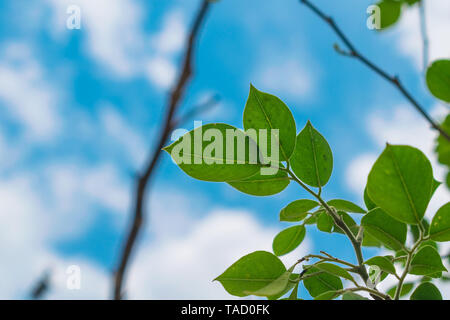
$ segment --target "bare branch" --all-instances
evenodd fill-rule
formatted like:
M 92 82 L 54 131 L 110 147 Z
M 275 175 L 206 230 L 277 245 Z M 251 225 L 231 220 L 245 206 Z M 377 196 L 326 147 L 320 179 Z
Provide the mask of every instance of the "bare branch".
M 210 5 L 210 1 L 206 0 L 202 0 L 202 3 L 197 13 L 190 31 L 187 44 L 186 44 L 183 62 L 178 79 L 172 90 L 167 103 L 165 119 L 158 142 L 155 146 L 142 174 L 138 176 L 135 187 L 134 202 L 134 210 L 129 231 L 124 243 L 123 249 L 113 281 L 113 298 L 117 300 L 121 299 L 122 295 L 122 287 L 128 263 L 139 233 L 143 223 L 144 216 L 143 211 L 147 187 L 150 180 L 160 159 L 161 151 L 167 141 L 173 126 L 175 115 L 184 92 L 192 74 L 194 49 L 199 30 L 204 21 Z
M 359 60 L 368 67 L 380 76 L 395 86 L 412 105 L 428 122 L 430 126 L 439 132 L 445 138 L 450 141 L 450 135 L 446 132 L 430 117 L 422 106 L 417 102 L 401 83 L 397 76 L 392 76 L 369 60 L 359 52 L 358 52 L 354 46 L 334 21 L 332 17 L 326 15 L 308 0 L 298 0 L 310 9 L 324 21 L 329 25 L 349 50 L 350 52 L 343 54 Z
M 31 291 L 30 295 L 31 299 L 37 300 L 42 298 L 48 291 L 50 286 L 50 270 L 47 270 L 43 272 L 43 273 L 36 283 L 34 285 Z
M 220 97 L 216 94 L 211 96 L 205 101 L 193 107 L 183 115 L 181 115 L 178 119 L 173 121 L 173 128 L 174 128 L 179 125 L 179 124 L 184 123 L 193 118 L 215 107 L 220 101 Z

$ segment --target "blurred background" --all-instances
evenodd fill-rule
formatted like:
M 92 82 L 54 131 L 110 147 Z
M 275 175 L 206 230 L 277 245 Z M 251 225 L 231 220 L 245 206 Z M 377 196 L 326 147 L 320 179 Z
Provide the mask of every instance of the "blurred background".
M 157 140 L 169 91 L 177 76 L 187 33 L 200 1 L 162 0 L 1 0 L 0 5 L 0 272 L 0 299 L 29 299 L 42 278 L 48 286 L 41 298 L 56 299 L 106 299 L 111 297 L 112 274 L 117 263 L 129 223 L 134 180 Z M 259 89 L 278 96 L 293 110 L 299 131 L 309 119 L 332 146 L 335 164 L 332 177 L 324 192 L 324 198 L 344 198 L 362 205 L 362 196 L 369 169 L 386 142 L 413 145 L 423 150 L 432 161 L 436 178 L 442 182 L 445 170 L 437 162 L 433 152 L 436 134 L 394 88 L 357 61 L 337 54 L 332 47 L 338 40 L 329 28 L 296 0 L 222 0 L 213 4 L 201 31 L 196 48 L 194 74 L 180 107 L 183 112 L 214 94 L 221 96 L 221 104 L 193 119 L 204 122 L 225 122 L 242 128 L 242 114 L 251 82 Z M 285 226 L 278 221 L 279 210 L 293 200 L 309 196 L 293 184 L 277 196 L 257 198 L 240 193 L 226 184 L 201 182 L 187 176 L 164 154 L 148 194 L 147 219 L 134 252 L 124 288 L 125 297 L 133 299 L 210 299 L 231 298 L 214 278 L 240 257 L 255 250 L 271 250 L 272 238 Z M 419 16 L 417 6 L 405 11 L 397 25 L 382 32 L 368 29 L 366 9 L 373 1 L 353 0 L 338 1 L 316 0 L 316 4 L 333 17 L 361 51 L 393 74 L 398 74 L 405 85 L 435 119 L 442 120 L 448 109 L 429 94 L 424 83 Z M 450 1 L 434 0 L 426 3 L 431 60 L 450 57 Z M 338 257 L 355 261 L 351 245 L 343 235 L 320 234 L 312 226 L 300 248 L 282 259 L 286 262 L 293 261 L 305 254 L 324 250 Z M 81 7 L 81 29 L 66 28 L 69 4 Z M 441 185 L 430 204 L 428 216 L 450 199 L 450 191 Z M 71 289 L 66 285 L 74 267 L 80 271 L 80 289 Z M 440 285 L 444 297 L 450 299 L 450 283 Z M 195 124 L 191 121 L 182 125 L 190 131 Z M 375 255 L 378 249 L 366 249 L 366 255 Z M 388 278 L 381 288 L 394 284 Z M 302 288 L 299 296 L 309 297 Z M 440 248 L 444 254 L 450 247 Z

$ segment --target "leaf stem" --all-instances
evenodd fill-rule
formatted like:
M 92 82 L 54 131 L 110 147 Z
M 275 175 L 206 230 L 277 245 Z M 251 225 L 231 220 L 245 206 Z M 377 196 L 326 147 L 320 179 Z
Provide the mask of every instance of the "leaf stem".
M 407 259 L 405 264 L 405 268 L 402 274 L 399 278 L 399 283 L 398 283 L 394 297 L 394 300 L 398 300 L 400 296 L 403 284 L 406 277 L 409 271 L 413 255 L 419 246 L 424 240 L 424 237 L 422 231 L 420 231 L 420 236 L 419 240 L 415 243 L 411 250 L 406 249 L 407 255 Z
M 319 201 L 322 206 L 333 219 L 335 224 L 340 227 L 350 240 L 354 248 L 358 263 L 357 269 L 359 270 L 358 274 L 359 274 L 365 283 L 366 283 L 369 277 L 368 276 L 367 271 L 364 265 L 364 261 L 362 252 L 361 248 L 361 244 L 355 237 L 349 228 L 341 218 L 337 214 L 322 198 L 319 194 L 317 194 L 306 185 L 302 181 L 298 179 L 292 171 L 288 170 L 288 173 L 294 181 L 295 181 L 304 189 Z

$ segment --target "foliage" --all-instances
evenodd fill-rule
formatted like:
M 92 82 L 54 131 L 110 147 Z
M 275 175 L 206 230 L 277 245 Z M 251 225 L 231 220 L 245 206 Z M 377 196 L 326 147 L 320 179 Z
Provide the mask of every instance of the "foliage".
M 422 276 L 428 280 L 440 278 L 446 270 L 437 250 L 438 242 L 450 241 L 450 202 L 438 210 L 430 224 L 424 217 L 425 211 L 439 183 L 434 179 L 430 162 L 420 150 L 409 146 L 387 144 L 371 169 L 364 194 L 365 209 L 344 199 L 334 199 L 327 201 L 322 197 L 322 191 L 331 177 L 333 166 L 332 151 L 327 141 L 312 124 L 308 121 L 298 135 L 295 135 L 296 125 L 293 117 L 287 106 L 275 96 L 262 92 L 251 86 L 244 112 L 244 129 L 279 129 L 279 134 L 271 139 L 269 144 L 275 144 L 280 155 L 278 170 L 271 175 L 262 175 L 259 170 L 268 166 L 263 156 L 256 163 L 235 163 L 235 158 L 227 159 L 224 152 L 214 152 L 214 158 L 229 163 L 220 165 L 208 163 L 209 158 L 202 158 L 202 153 L 183 154 L 192 160 L 201 160 L 196 164 L 180 164 L 181 169 L 191 176 L 201 180 L 226 182 L 238 190 L 251 195 L 264 196 L 279 193 L 293 181 L 309 193 L 313 199 L 299 199 L 282 208 L 279 214 L 280 220 L 295 224 L 280 232 L 273 240 L 273 253 L 262 251 L 253 252 L 241 258 L 216 278 L 230 294 L 241 297 L 251 295 L 262 296 L 271 299 L 279 298 L 290 292 L 289 299 L 298 299 L 298 286 L 301 281 L 312 297 L 316 299 L 366 299 L 354 292 L 364 291 L 377 299 L 398 299 L 412 290 L 417 284 L 404 282 L 408 273 Z M 278 257 L 287 254 L 301 245 L 309 226 L 327 233 L 338 233 L 346 235 L 353 245 L 358 263 L 354 264 L 334 257 L 324 252 L 319 255 L 312 254 L 300 259 L 287 269 Z M 430 281 L 421 283 L 414 291 L 410 299 L 441 299 L 439 291 Z M 232 127 L 224 124 L 211 124 L 193 130 L 165 149 L 174 157 L 173 150 L 201 129 L 215 128 L 221 131 Z M 382 246 L 391 251 L 391 255 L 373 257 L 365 261 L 361 253 L 364 246 Z M 393 276 L 399 283 L 385 294 L 375 287 L 378 282 Z M 246 135 L 246 145 L 258 144 L 259 149 L 263 147 L 259 138 L 238 130 L 238 135 Z M 367 272 L 367 267 L 380 269 L 382 275 L 374 280 Z M 298 274 L 293 271 L 300 263 L 304 269 Z M 203 151 L 211 147 L 212 142 L 197 150 Z M 353 219 L 363 215 L 359 224 Z M 408 245 L 407 238 L 411 238 L 414 244 Z M 439 149 L 449 152 L 441 144 Z M 316 261 L 310 264 L 303 264 L 312 260 Z
M 381 30 L 388 28 L 396 24 L 399 20 L 403 11 L 408 8 L 421 2 L 423 0 L 381 0 L 375 4 L 380 8 L 380 15 L 381 19 L 380 24 Z

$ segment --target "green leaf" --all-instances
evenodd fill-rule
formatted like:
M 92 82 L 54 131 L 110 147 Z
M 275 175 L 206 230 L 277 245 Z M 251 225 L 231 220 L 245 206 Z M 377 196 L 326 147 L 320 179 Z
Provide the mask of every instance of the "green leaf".
M 400 296 L 400 297 L 404 297 L 405 296 L 413 289 L 414 285 L 414 283 L 410 282 L 408 283 L 404 283 L 401 289 Z M 397 287 L 398 286 L 393 286 L 387 291 L 388 295 L 394 298 Z
M 322 211 L 318 210 L 320 211 L 318 211 L 311 216 L 306 219 L 305 220 L 305 225 L 312 225 L 317 223 L 317 217 Z
M 331 149 L 324 137 L 315 129 L 309 121 L 297 137 L 297 140 L 294 152 L 290 161 L 291 166 L 293 171 L 300 180 L 313 187 L 323 187 L 328 181 L 331 175 L 333 166 L 333 158 Z
M 327 291 L 315 297 L 314 300 L 332 300 L 340 296 L 341 295 L 341 291 Z
M 354 220 L 350 215 L 343 211 L 338 211 L 339 216 L 342 218 L 345 223 L 349 228 L 355 236 L 356 236 L 359 230 L 359 228 L 355 221 Z M 342 234 L 344 233 L 341 228 L 336 225 L 334 225 L 333 233 L 334 232 L 340 233 Z
M 325 263 L 321 263 L 314 265 L 314 267 L 320 270 L 339 277 L 352 281 L 354 281 L 354 278 L 344 269 L 336 265 L 329 263 L 327 263 L 323 262 Z
M 263 297 L 277 297 L 281 295 L 286 289 L 288 287 L 289 279 L 290 279 L 292 274 L 293 268 L 290 268 L 290 269 L 286 271 L 279 277 L 275 280 L 264 287 L 255 291 L 246 291 L 245 293 L 249 295 L 253 295 Z
M 381 17 L 380 25 L 381 29 L 384 29 L 389 27 L 393 25 L 399 20 L 401 13 L 401 7 L 402 3 L 400 2 L 395 1 L 391 0 L 385 0 L 378 3 L 377 4 L 377 5 L 380 9 L 380 19 Z
M 267 196 L 276 194 L 282 191 L 289 185 L 290 181 L 289 177 L 285 171 L 278 170 L 278 172 L 274 175 L 263 175 L 259 172 L 256 174 L 250 177 L 240 181 L 228 182 L 229 185 L 242 192 L 248 194 L 256 196 Z
M 369 247 L 378 247 L 378 248 L 382 246 L 382 243 L 370 234 L 365 230 L 364 229 L 363 234 L 362 246 Z
M 425 283 L 420 284 L 412 294 L 410 298 L 410 300 L 442 300 L 442 296 L 440 292 L 437 287 L 433 284 L 429 282 L 425 282 Z
M 163 149 L 170 154 L 179 167 L 187 174 L 192 177 L 199 180 L 220 182 L 240 180 L 253 176 L 262 168 L 261 160 L 257 158 L 258 154 L 255 142 L 242 131 L 226 124 L 217 123 L 215 124 L 208 124 L 193 130 L 187 133 L 177 141 Z M 226 148 L 227 144 L 226 139 L 228 129 L 228 134 L 234 131 L 234 151 Z M 237 153 L 239 141 L 245 146 L 245 154 Z M 206 136 L 211 135 L 212 142 L 202 142 L 206 132 Z
M 366 211 L 357 205 L 349 201 L 340 199 L 335 199 L 327 202 L 327 204 L 334 207 L 338 210 L 341 210 L 346 212 L 357 213 L 366 213 Z
M 426 75 L 426 79 L 427 85 L 431 93 L 436 97 L 446 102 L 450 102 L 450 60 L 445 59 L 434 61 L 431 65 L 427 70 Z
M 277 97 L 267 93 L 261 92 L 250 84 L 250 90 L 244 111 L 243 118 L 244 130 L 256 129 L 259 142 L 261 138 L 259 129 L 265 129 L 269 130 L 274 129 L 279 129 L 279 136 L 277 137 L 279 141 L 279 149 L 278 153 L 281 161 L 288 161 L 293 152 L 295 147 L 296 129 L 295 121 L 289 108 Z M 271 145 L 270 132 L 267 132 L 267 153 L 271 150 Z M 261 148 L 265 148 L 266 144 L 260 145 Z
M 437 139 L 437 144 L 436 151 L 438 155 L 438 161 L 442 164 L 447 165 L 445 166 L 450 167 L 450 143 L 445 137 L 440 134 L 438 138 Z M 450 134 L 450 114 L 448 114 L 445 119 L 441 125 L 442 129 L 449 134 Z
M 378 267 L 383 271 L 391 274 L 395 274 L 395 268 L 392 262 L 387 258 L 383 256 L 376 256 L 369 259 L 364 263 L 372 267 L 374 265 Z
M 380 208 L 375 208 L 367 213 L 362 219 L 361 224 L 367 232 L 386 246 L 395 250 L 399 250 L 403 248 L 406 240 L 407 230 L 406 225 L 392 218 L 381 210 Z
M 267 296 L 267 299 L 270 300 L 278 300 L 297 285 L 298 285 L 298 282 L 295 281 L 298 280 L 299 276 L 299 274 L 297 273 L 291 273 L 290 278 L 290 280 L 287 284 L 283 291 L 282 291 L 275 295 L 269 296 Z
M 241 258 L 227 269 L 226 271 L 215 279 L 222 284 L 227 292 L 235 296 L 243 297 L 249 295 L 245 292 L 254 292 L 265 287 L 277 279 L 286 272 L 286 269 L 282 262 L 273 254 L 265 251 L 256 251 Z
M 320 205 L 315 201 L 307 199 L 302 199 L 298 200 L 292 202 L 280 211 L 280 221 L 294 222 L 303 220 L 307 215 L 308 211 Z
M 274 238 L 273 243 L 273 251 L 276 256 L 281 256 L 286 254 L 292 251 L 298 247 L 304 239 L 306 231 L 305 226 L 301 225 L 290 227 L 282 231 Z
M 440 208 L 435 215 L 432 220 L 430 228 L 430 235 L 431 239 L 437 241 L 441 242 L 450 241 L 450 202 L 448 202 Z
M 343 289 L 342 282 L 339 277 L 330 274 L 326 272 L 322 272 L 307 278 L 303 280 L 305 288 L 306 288 L 312 297 L 316 297 L 323 293 L 330 291 L 337 291 Z M 307 274 L 312 274 L 321 271 L 314 267 L 310 267 L 306 273 Z
M 419 275 L 431 275 L 435 273 L 443 271 L 447 271 L 447 270 L 442 263 L 441 257 L 435 248 L 431 246 L 425 246 L 419 250 L 414 256 L 411 262 L 411 267 L 409 271 L 410 274 Z
M 433 178 L 431 164 L 424 154 L 418 149 L 408 146 L 394 146 L 388 144 L 383 152 L 373 166 L 369 174 L 367 187 L 368 194 L 374 203 L 389 215 L 395 219 L 408 224 L 416 224 L 422 220 L 430 198 L 433 182 Z
M 352 292 L 347 292 L 342 295 L 342 300 L 370 300 L 367 298 Z
M 334 224 L 332 217 L 327 213 L 326 212 L 322 212 L 318 215 L 317 222 L 317 228 L 321 231 L 331 233 L 333 228 Z

